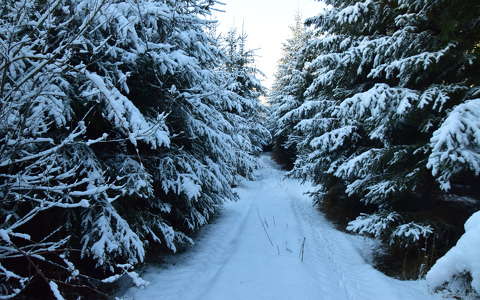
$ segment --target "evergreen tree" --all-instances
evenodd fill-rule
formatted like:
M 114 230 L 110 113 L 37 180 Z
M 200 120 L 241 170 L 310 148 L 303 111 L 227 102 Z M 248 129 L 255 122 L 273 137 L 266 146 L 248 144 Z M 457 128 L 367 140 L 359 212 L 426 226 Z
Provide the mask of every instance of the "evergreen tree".
M 305 101 L 303 93 L 308 79 L 308 74 L 304 69 L 305 54 L 304 50 L 309 34 L 303 23 L 300 13 L 295 14 L 295 22 L 293 26 L 290 26 L 291 36 L 283 45 L 282 50 L 282 56 L 277 67 L 273 85 L 269 97 L 269 101 L 272 113 L 270 127 L 273 137 L 273 153 L 277 160 L 285 165 L 289 170 L 293 165 L 296 154 L 296 140 L 292 134 L 294 126 L 298 123 L 302 116 L 292 112 Z
M 96 299 L 103 296 L 95 287 L 127 275 L 138 285 L 145 284 L 132 269 L 144 260 L 147 252 L 155 246 L 175 252 L 177 248 L 193 243 L 188 235 L 205 223 L 223 201 L 237 199 L 231 187 L 242 176 L 250 177 L 256 165 L 254 156 L 268 137 L 262 126 L 248 127 L 259 112 L 259 106 L 244 104 L 245 98 L 225 86 L 229 83 L 221 70 L 224 56 L 216 41 L 206 34 L 207 16 L 214 1 L 184 1 L 72 0 L 28 1 L 7 0 L 0 10 L 0 71 L 0 196 L 0 297 L 8 298 L 35 293 L 37 297 L 75 298 L 93 291 Z M 246 127 L 240 134 L 236 127 L 236 121 Z M 232 113 L 231 107 L 243 109 Z M 252 138 L 247 145 L 243 139 Z
M 477 72 L 480 58 L 478 46 L 480 5 L 474 1 L 430 1 L 408 0 L 395 1 L 375 0 L 362 1 L 330 0 L 331 9 L 307 21 L 317 28 L 317 38 L 309 42 L 315 53 L 306 66 L 314 78 L 303 95 L 312 100 L 304 102 L 297 111 L 309 112 L 309 116 L 300 122 L 292 135 L 301 137 L 297 148 L 298 156 L 292 176 L 313 180 L 319 186 L 312 194 L 317 202 L 326 201 L 361 204 L 362 210 L 373 214 L 363 215 L 349 224 L 348 229 L 381 237 L 390 245 L 411 246 L 420 252 L 420 243 L 436 237 L 439 253 L 452 244 L 452 239 L 439 238 L 445 228 L 444 219 L 437 223 L 427 216 L 449 197 L 468 196 L 479 199 L 474 185 L 479 179 L 479 120 L 476 116 L 480 79 Z M 431 256 L 426 263 L 431 264 Z
M 265 96 L 266 92 L 265 88 L 261 83 L 259 77 L 264 75 L 255 67 L 255 51 L 247 48 L 247 35 L 243 30 L 239 34 L 236 29 L 231 29 L 225 35 L 222 46 L 225 57 L 223 69 L 227 89 L 235 100 L 236 105 L 227 108 L 227 113 L 232 122 L 235 126 L 236 140 L 239 146 L 239 150 L 238 154 L 239 159 L 238 174 L 246 176 L 252 172 L 251 167 L 256 164 L 245 164 L 249 159 L 244 157 L 244 153 L 260 153 L 263 149 L 270 141 L 271 137 L 269 131 L 263 126 L 264 122 L 262 122 L 267 112 L 266 107 L 260 103 L 260 97 Z

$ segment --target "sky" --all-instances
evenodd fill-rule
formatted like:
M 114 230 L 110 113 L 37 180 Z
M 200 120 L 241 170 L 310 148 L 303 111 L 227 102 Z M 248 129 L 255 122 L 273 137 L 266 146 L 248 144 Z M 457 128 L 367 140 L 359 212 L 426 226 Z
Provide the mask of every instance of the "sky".
M 257 54 L 257 66 L 267 77 L 262 81 L 266 87 L 270 88 L 277 63 L 281 56 L 281 44 L 288 38 L 290 33 L 289 26 L 294 23 L 294 16 L 298 10 L 304 18 L 316 15 L 320 12 L 323 6 L 322 3 L 312 0 L 220 0 L 226 5 L 219 5 L 215 7 L 226 12 L 216 12 L 216 17 L 219 21 L 219 31 L 224 32 L 228 31 L 230 28 L 235 27 L 241 30 L 243 23 L 244 29 L 248 36 L 248 44 L 249 48 L 258 49 Z

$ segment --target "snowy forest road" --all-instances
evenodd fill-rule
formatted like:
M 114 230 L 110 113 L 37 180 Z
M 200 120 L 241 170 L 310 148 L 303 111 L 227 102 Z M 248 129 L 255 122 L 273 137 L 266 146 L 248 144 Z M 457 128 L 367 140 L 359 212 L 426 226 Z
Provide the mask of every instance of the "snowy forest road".
M 376 244 L 371 240 L 337 231 L 312 205 L 311 201 L 304 193 L 310 187 L 292 179 L 284 179 L 284 172 L 267 156 L 262 156 L 263 168 L 258 171 L 258 181 L 247 182 L 237 189 L 241 201 L 226 204 L 216 219 L 202 231 L 194 247 L 184 253 L 167 258 L 167 263 L 159 267 L 150 267 L 143 276 L 152 284 L 143 289 L 133 288 L 127 291 L 123 299 L 146 300 L 287 300 L 333 299 L 338 300 L 400 300 L 441 299 L 429 293 L 424 281 L 401 281 L 390 278 L 377 271 L 368 263 L 371 250 Z

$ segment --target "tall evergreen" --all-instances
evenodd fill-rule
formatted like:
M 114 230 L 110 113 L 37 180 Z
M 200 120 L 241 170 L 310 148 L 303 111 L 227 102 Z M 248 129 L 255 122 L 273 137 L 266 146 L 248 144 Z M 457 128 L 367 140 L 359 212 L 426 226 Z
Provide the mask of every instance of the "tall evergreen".
M 305 66 L 314 78 L 303 95 L 312 101 L 305 101 L 296 111 L 309 112 L 291 135 L 302 141 L 297 145 L 298 158 L 290 175 L 313 180 L 317 187 L 312 193 L 317 202 L 337 207 L 348 217 L 341 222 L 351 221 L 354 213 L 365 212 L 347 226 L 349 230 L 381 237 L 387 244 L 414 251 L 414 258 L 427 257 L 423 264 L 431 264 L 433 259 L 450 247 L 461 232 L 461 222 L 465 220 L 469 209 L 461 209 L 461 204 L 453 205 L 453 211 L 445 212 L 451 205 L 448 200 L 471 196 L 478 205 L 479 193 L 474 184 L 479 180 L 480 149 L 478 107 L 480 93 L 479 60 L 480 7 L 476 1 L 370 0 L 364 1 L 330 0 L 325 2 L 332 7 L 307 22 L 316 28 L 317 37 L 309 42 L 309 48 L 314 54 Z M 407 277 L 425 272 L 423 268 L 412 274 L 402 274 Z M 460 211 L 455 220 L 449 214 Z M 421 247 L 427 239 L 428 247 Z M 355 212 L 346 213 L 356 206 Z
M 255 164 L 245 164 L 250 159 L 243 157 L 247 153 L 260 153 L 263 149 L 270 141 L 271 137 L 269 132 L 263 125 L 267 110 L 265 106 L 261 104 L 260 97 L 265 96 L 266 90 L 259 78 L 264 75 L 255 65 L 255 50 L 249 49 L 247 44 L 248 36 L 244 31 L 238 33 L 236 29 L 230 29 L 222 39 L 222 47 L 225 57 L 225 61 L 222 68 L 226 82 L 226 88 L 235 100 L 235 104 L 228 107 L 226 112 L 235 127 L 236 139 L 239 146 L 237 154 L 239 158 L 238 174 L 247 175 L 251 172 L 250 168 Z
M 141 263 L 152 248 L 174 251 L 192 243 L 190 234 L 206 223 L 223 201 L 237 199 L 231 187 L 241 176 L 250 177 L 256 165 L 255 155 L 268 138 L 262 126 L 249 127 L 259 112 L 259 106 L 244 104 L 244 96 L 228 88 L 229 80 L 222 70 L 225 56 L 215 40 L 205 34 L 206 17 L 215 1 L 190 1 L 67 0 L 33 1 L 7 0 L 0 9 L 0 104 L 0 281 L 1 298 L 21 297 L 74 298 L 79 295 L 97 299 L 103 296 L 96 286 L 113 282 L 123 275 L 131 277 L 136 284 L 145 284 L 132 269 Z M 246 127 L 238 134 L 236 122 Z M 232 107 L 243 109 L 232 112 Z
M 273 153 L 275 158 L 287 168 L 291 170 L 296 154 L 296 140 L 292 133 L 294 127 L 302 117 L 292 112 L 304 102 L 304 97 L 303 93 L 305 88 L 308 75 L 304 69 L 305 55 L 304 50 L 309 34 L 303 23 L 303 19 L 297 11 L 293 25 L 289 27 L 291 36 L 284 43 L 282 47 L 282 57 L 278 63 L 273 85 L 269 97 L 269 102 L 271 106 L 270 129 L 273 136 Z

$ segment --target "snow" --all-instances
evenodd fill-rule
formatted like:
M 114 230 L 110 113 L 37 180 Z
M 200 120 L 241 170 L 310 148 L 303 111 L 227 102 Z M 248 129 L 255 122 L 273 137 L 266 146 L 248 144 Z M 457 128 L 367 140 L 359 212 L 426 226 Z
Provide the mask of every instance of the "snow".
M 371 167 L 379 158 L 382 153 L 382 149 L 377 148 L 373 148 L 358 155 L 354 155 L 336 169 L 335 176 L 342 178 L 348 178 L 358 176 L 366 176 L 370 175 L 369 173 L 372 169 Z
M 133 145 L 137 145 L 137 140 L 146 140 L 155 150 L 161 146 L 170 147 L 170 141 L 169 134 L 164 124 L 163 116 L 159 116 L 158 125 L 151 121 L 147 120 L 137 107 L 115 87 L 108 87 L 104 79 L 99 75 L 93 72 L 85 71 L 85 76 L 91 81 L 98 92 L 105 96 L 106 117 L 116 125 L 124 130 L 128 135 L 129 140 Z
M 439 259 L 427 274 L 426 278 L 431 287 L 436 288 L 451 280 L 454 275 L 461 275 L 466 272 L 470 273 L 472 280 L 471 285 L 474 290 L 480 294 L 480 262 L 478 250 L 480 247 L 480 212 L 476 212 L 469 218 L 465 224 L 465 233 L 459 240 L 455 246 L 446 253 L 443 257 Z
M 395 212 L 390 212 L 386 213 L 382 213 L 369 215 L 367 214 L 362 214 L 354 220 L 348 223 L 346 230 L 360 234 L 366 234 L 371 235 L 375 237 L 380 237 L 385 231 L 388 228 L 399 219 L 400 216 Z
M 470 169 L 476 176 L 480 175 L 480 157 L 479 153 L 480 149 L 480 99 L 473 99 L 459 105 L 452 110 L 438 129 L 434 132 L 430 142 L 432 151 L 428 159 L 427 167 L 431 169 L 432 175 L 436 176 L 441 188 L 447 192 L 450 188 L 450 178 L 454 175 L 466 169 Z
M 120 253 L 123 255 L 128 255 L 128 263 L 135 264 L 143 261 L 145 256 L 144 242 L 141 239 L 132 229 L 126 220 L 121 217 L 111 206 L 107 206 L 102 214 L 94 221 L 92 232 L 84 236 L 82 240 L 82 255 L 88 255 L 96 259 L 98 265 L 102 265 L 111 257 L 116 253 Z M 84 223 L 88 222 L 89 218 L 84 218 Z
M 320 136 L 312 139 L 310 146 L 314 148 L 320 149 L 327 152 L 337 150 L 343 146 L 344 146 L 345 142 L 349 140 L 354 141 L 360 139 L 360 135 L 355 131 L 359 130 L 354 126 L 346 126 L 344 127 L 338 128 L 331 131 L 327 132 Z
M 133 272 L 128 272 L 127 275 L 129 276 L 136 287 L 144 287 L 150 284 L 149 283 L 149 282 L 142 279 L 138 274 L 139 273 Z
M 9 235 L 10 232 L 9 231 L 4 229 L 0 229 L 0 238 L 4 240 L 7 244 L 11 243 L 11 241 Z
M 196 199 L 201 196 L 201 192 L 202 190 L 200 185 L 195 183 L 192 179 L 187 176 L 183 175 L 185 176 L 181 176 L 182 180 L 182 184 L 181 185 L 182 189 L 185 193 L 187 195 L 188 199 Z
M 341 10 L 338 13 L 339 22 L 350 24 L 357 22 L 361 17 L 369 12 L 369 6 L 373 4 L 375 2 L 371 0 L 366 0 L 368 1 L 356 3 Z
M 51 281 L 49 283 L 50 288 L 52 292 L 55 297 L 56 300 L 64 300 L 64 299 L 60 292 L 58 288 L 58 286 L 55 282 Z
M 417 223 L 409 222 L 411 223 L 399 225 L 394 231 L 392 234 L 392 238 L 398 237 L 403 238 L 407 238 L 413 241 L 414 242 L 418 241 L 421 238 L 426 238 L 433 233 L 433 229 L 431 226 L 427 225 L 415 224 Z
M 416 91 L 406 88 L 390 87 L 389 85 L 380 83 L 375 85 L 370 89 L 362 93 L 358 93 L 351 97 L 344 100 L 340 105 L 335 113 L 338 117 L 342 117 L 346 118 L 350 117 L 362 120 L 366 119 L 368 122 L 372 117 L 372 121 L 385 122 L 386 115 L 393 114 L 400 116 L 404 115 L 409 112 L 409 110 L 414 102 L 418 102 L 418 95 Z
M 401 281 L 387 277 L 368 264 L 372 247 L 372 240 L 338 231 L 313 207 L 310 199 L 304 193 L 312 187 L 293 179 L 282 179 L 285 173 L 267 156 L 262 156 L 263 168 L 257 172 L 258 181 L 246 182 L 236 189 L 241 201 L 226 203 L 218 218 L 201 232 L 194 247 L 182 254 L 166 257 L 164 265 L 147 267 L 143 278 L 151 283 L 147 288 L 132 288 L 126 291 L 122 298 L 139 300 L 200 299 L 212 300 L 239 299 L 273 299 L 277 300 L 290 299 L 300 300 L 309 299 L 407 299 L 411 300 L 441 299 L 429 292 L 425 281 Z

